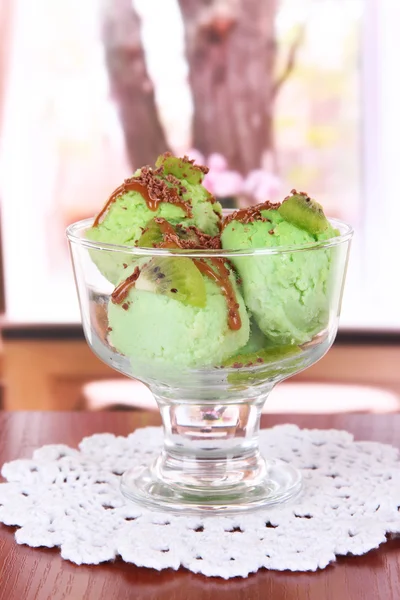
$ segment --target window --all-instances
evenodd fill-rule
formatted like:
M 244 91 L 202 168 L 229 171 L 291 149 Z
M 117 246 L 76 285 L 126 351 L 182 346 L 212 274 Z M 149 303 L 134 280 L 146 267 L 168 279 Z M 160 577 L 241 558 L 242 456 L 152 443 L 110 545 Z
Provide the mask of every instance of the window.
M 231 4 L 215 0 L 201 10 L 186 0 L 115 0 L 109 3 L 98 0 L 14 0 L 12 30 L 1 140 L 0 166 L 7 311 L 10 320 L 29 322 L 75 322 L 80 319 L 64 233 L 66 224 L 93 214 L 116 186 L 139 165 L 148 162 L 167 145 L 178 154 L 196 150 L 212 165 L 212 153 L 223 154 L 225 171 L 238 174 L 235 192 L 242 203 L 263 193 L 277 200 L 294 187 L 305 189 L 326 207 L 328 214 L 348 220 L 357 228 L 344 301 L 342 327 L 400 327 L 399 296 L 396 275 L 396 225 L 400 210 L 395 194 L 396 142 L 400 88 L 396 83 L 396 25 L 400 11 L 390 0 L 280 0 L 274 12 L 260 0 L 247 3 L 247 13 L 243 12 L 244 0 Z M 229 72 L 221 49 L 230 37 L 235 40 L 235 72 Z M 243 47 L 247 28 L 261 13 L 259 36 Z M 262 186 L 249 179 L 253 171 L 262 171 Z M 212 81 L 218 96 L 201 96 Z M 219 195 L 232 195 L 233 180 Z M 99 8 L 113 5 L 107 14 Z

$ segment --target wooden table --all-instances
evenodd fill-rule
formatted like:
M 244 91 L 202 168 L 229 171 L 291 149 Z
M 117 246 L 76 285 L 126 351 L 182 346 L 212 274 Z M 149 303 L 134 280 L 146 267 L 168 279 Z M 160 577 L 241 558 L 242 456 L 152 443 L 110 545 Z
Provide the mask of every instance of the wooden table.
M 118 562 L 94 566 L 77 566 L 61 559 L 58 549 L 33 549 L 15 544 L 12 528 L 0 525 L 0 600 L 199 600 L 240 600 L 398 600 L 400 596 L 400 537 L 363 557 L 343 557 L 335 564 L 317 573 L 270 572 L 263 570 L 244 579 L 223 580 L 196 575 L 182 569 L 177 572 L 170 570 L 158 572 Z M 148 413 L 6 413 L 0 413 L 0 463 L 22 457 L 29 457 L 36 447 L 49 443 L 64 443 L 74 446 L 86 435 L 105 431 L 125 435 L 137 427 L 159 424 L 159 416 Z M 348 429 L 359 439 L 380 441 L 400 445 L 400 415 L 358 415 L 314 416 L 274 415 L 263 417 L 263 426 L 292 422 L 304 427 Z

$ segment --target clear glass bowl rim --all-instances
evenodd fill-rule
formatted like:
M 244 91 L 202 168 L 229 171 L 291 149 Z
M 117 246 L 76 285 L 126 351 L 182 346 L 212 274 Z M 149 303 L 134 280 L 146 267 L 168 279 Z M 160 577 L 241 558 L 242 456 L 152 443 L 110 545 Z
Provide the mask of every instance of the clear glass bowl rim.
M 78 221 L 67 227 L 66 232 L 67 237 L 70 243 L 76 244 L 90 249 L 101 250 L 126 254 L 131 254 L 137 256 L 183 256 L 191 258 L 216 257 L 229 259 L 239 256 L 254 256 L 271 255 L 309 251 L 313 251 L 332 247 L 340 245 L 351 240 L 354 232 L 352 227 L 348 224 L 338 219 L 329 219 L 332 226 L 341 231 L 340 235 L 324 240 L 301 245 L 280 246 L 264 248 L 251 248 L 236 250 L 224 250 L 218 249 L 207 250 L 201 249 L 197 250 L 175 249 L 145 248 L 133 246 L 120 245 L 94 241 L 86 238 L 81 233 L 85 231 L 95 222 L 93 217 Z

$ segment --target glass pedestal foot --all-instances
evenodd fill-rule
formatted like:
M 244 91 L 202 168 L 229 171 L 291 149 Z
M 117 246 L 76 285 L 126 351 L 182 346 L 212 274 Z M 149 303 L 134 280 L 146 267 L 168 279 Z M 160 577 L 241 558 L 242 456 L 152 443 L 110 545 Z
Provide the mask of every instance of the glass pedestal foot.
M 122 493 L 129 499 L 148 508 L 190 514 L 208 513 L 225 514 L 242 512 L 279 504 L 299 495 L 302 483 L 301 473 L 294 467 L 284 462 L 276 460 L 265 461 L 257 457 L 258 468 L 254 469 L 254 464 L 250 464 L 247 472 L 243 462 L 249 459 L 240 459 L 239 464 L 227 465 L 222 478 L 217 472 L 221 465 L 212 465 L 209 460 L 204 472 L 204 463 L 197 472 L 183 471 L 179 474 L 174 472 L 174 481 L 163 476 L 166 458 L 162 455 L 152 467 L 136 467 L 129 470 L 123 475 L 121 482 Z

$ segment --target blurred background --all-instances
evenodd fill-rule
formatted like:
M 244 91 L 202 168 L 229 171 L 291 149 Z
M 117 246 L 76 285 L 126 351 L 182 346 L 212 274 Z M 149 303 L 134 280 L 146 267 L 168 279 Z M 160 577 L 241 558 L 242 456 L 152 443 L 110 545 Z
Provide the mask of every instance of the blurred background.
M 152 404 L 152 400 L 139 386 L 121 379 L 92 354 L 84 341 L 64 230 L 74 221 L 94 214 L 120 182 L 141 165 L 154 163 L 155 157 L 166 150 L 190 156 L 210 167 L 206 187 L 228 207 L 284 198 L 293 187 L 304 190 L 323 204 L 328 215 L 350 222 L 356 230 L 346 288 L 340 332 L 332 351 L 319 363 L 276 391 L 268 411 L 395 411 L 400 407 L 400 286 L 398 282 L 398 222 L 400 206 L 397 196 L 397 133 L 400 129 L 400 89 L 397 78 L 399 4 L 389 0 L 74 0 L 0 0 L 0 153 L 2 346 L 1 353 L 2 407 L 9 409 L 91 409 Z

